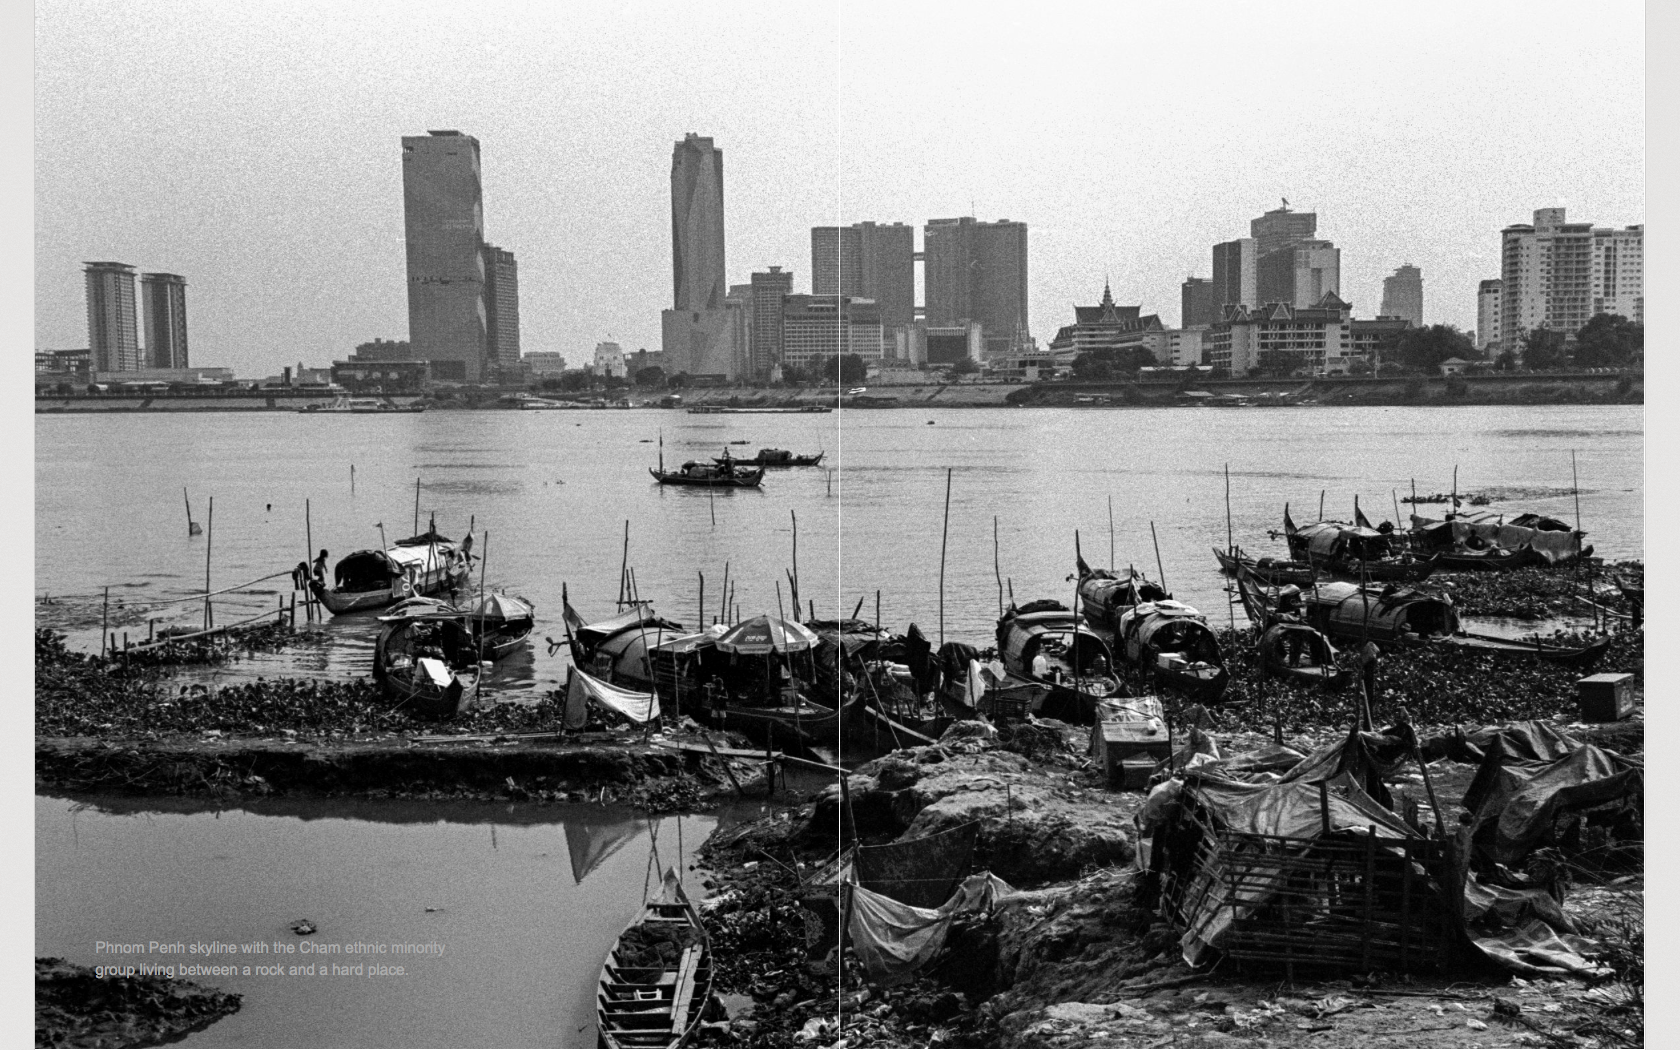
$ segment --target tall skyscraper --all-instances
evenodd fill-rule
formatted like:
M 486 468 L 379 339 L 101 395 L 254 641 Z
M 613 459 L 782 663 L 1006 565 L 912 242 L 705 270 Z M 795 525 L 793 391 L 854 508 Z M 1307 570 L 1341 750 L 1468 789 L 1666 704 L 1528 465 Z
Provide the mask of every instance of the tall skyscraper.
M 487 360 L 487 310 L 485 300 L 483 213 L 480 151 L 477 139 L 450 129 L 402 138 L 409 325 L 410 342 L 416 359 L 430 362 L 433 378 L 459 382 L 479 382 Z
M 1327 292 L 1339 292 L 1339 272 L 1340 252 L 1331 242 L 1318 240 L 1300 241 L 1259 256 L 1256 268 L 1257 278 L 1257 303 L 1262 306 L 1274 303 L 1283 303 L 1299 309 L 1315 307 Z
M 1564 207 L 1536 209 L 1533 224 L 1515 224 L 1502 230 L 1500 337 L 1503 349 L 1518 349 L 1527 332 L 1540 328 L 1567 333 L 1576 332 L 1598 313 L 1613 313 L 1643 323 L 1643 225 L 1620 228 L 1595 228 L 1589 223 L 1568 223 Z
M 1029 342 L 1027 224 L 1004 219 L 988 223 L 977 222 L 973 216 L 929 221 L 924 228 L 926 322 L 930 326 L 950 326 L 977 322 L 982 326 L 986 354 L 1007 353 Z
M 681 310 L 721 309 L 726 292 L 722 153 L 709 138 L 690 133 L 673 150 L 671 182 L 674 259 L 674 309 Z
M 88 321 L 88 337 L 92 371 L 98 372 L 134 371 L 141 368 L 135 293 L 135 267 L 117 262 L 85 262 L 84 266 Z
M 722 153 L 709 138 L 690 133 L 673 148 L 671 183 L 674 308 L 661 312 L 662 344 L 668 373 L 738 377 L 749 368 L 743 354 L 745 312 L 738 306 L 731 308 L 726 293 Z
M 181 276 L 167 273 L 144 273 L 141 278 L 142 297 L 144 304 L 146 339 L 144 358 L 148 367 L 156 369 L 181 369 L 189 367 L 185 298 L 186 281 Z
M 784 354 L 783 333 L 783 313 L 786 299 L 792 292 L 793 273 L 778 266 L 771 266 L 767 272 L 756 272 L 751 275 L 751 311 L 748 368 L 753 377 L 763 379 L 768 377 L 772 368 L 783 361 Z
M 1407 264 L 1397 268 L 1394 274 L 1384 279 L 1382 301 L 1379 314 L 1383 316 L 1403 318 L 1416 327 L 1423 327 L 1423 286 L 1420 268 Z
M 877 304 L 883 329 L 889 332 L 912 324 L 914 308 L 914 228 L 901 222 L 888 225 L 864 222 L 845 227 L 812 227 L 812 288 L 815 295 L 840 295 L 872 299 Z
M 1217 318 L 1222 318 L 1226 306 L 1239 306 L 1252 308 L 1258 305 L 1257 257 L 1254 238 L 1241 238 L 1214 245 L 1212 252 L 1212 303 Z
M 1206 278 L 1187 277 L 1181 287 L 1181 313 L 1180 328 L 1210 325 L 1220 319 L 1219 304 L 1215 304 L 1215 290 L 1213 282 Z
M 1499 279 L 1482 280 L 1478 286 L 1477 303 L 1477 323 L 1475 344 L 1478 350 L 1499 352 L 1504 349 L 1501 338 L 1501 306 L 1503 282 Z
M 1290 210 L 1285 201 L 1283 206 L 1264 213 L 1261 217 L 1251 220 L 1251 236 L 1255 241 L 1257 257 L 1263 257 L 1276 251 L 1313 239 L 1316 231 L 1316 213 L 1296 213 Z
M 488 244 L 483 249 L 485 281 L 486 337 L 488 352 L 488 365 L 508 376 L 515 374 L 521 357 L 517 262 L 513 252 Z

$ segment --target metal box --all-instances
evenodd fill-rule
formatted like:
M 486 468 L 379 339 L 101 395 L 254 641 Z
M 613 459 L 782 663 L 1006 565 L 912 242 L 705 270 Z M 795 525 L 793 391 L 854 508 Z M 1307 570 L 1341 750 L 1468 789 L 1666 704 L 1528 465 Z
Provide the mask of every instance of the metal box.
M 1633 675 L 1629 673 L 1601 673 L 1579 679 L 1578 686 L 1579 716 L 1582 722 L 1615 722 L 1627 717 L 1633 706 Z

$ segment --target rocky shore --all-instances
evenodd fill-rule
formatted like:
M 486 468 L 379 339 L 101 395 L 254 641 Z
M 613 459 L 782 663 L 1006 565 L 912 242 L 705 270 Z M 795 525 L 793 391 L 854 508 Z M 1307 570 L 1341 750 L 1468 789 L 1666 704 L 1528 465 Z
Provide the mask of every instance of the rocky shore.
M 105 974 L 55 958 L 37 958 L 35 964 L 35 1047 L 121 1047 L 165 1045 L 204 1028 L 240 1008 L 241 997 L 175 978 L 125 973 Z

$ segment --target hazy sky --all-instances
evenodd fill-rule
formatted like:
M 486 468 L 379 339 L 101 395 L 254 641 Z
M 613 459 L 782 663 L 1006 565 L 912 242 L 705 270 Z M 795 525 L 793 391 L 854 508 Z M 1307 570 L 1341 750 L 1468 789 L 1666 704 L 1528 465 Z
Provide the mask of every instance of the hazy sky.
M 1560 202 L 1575 220 L 1620 226 L 1644 221 L 1644 12 L 1638 3 L 1193 4 L 954 4 L 460 3 L 39 2 L 36 6 L 36 344 L 44 349 L 86 346 L 82 260 L 115 260 L 186 276 L 192 362 L 259 376 L 300 360 L 322 366 L 366 339 L 406 337 L 400 136 L 455 127 L 482 142 L 487 238 L 518 255 L 523 348 L 582 358 L 603 338 L 657 350 L 660 311 L 671 302 L 669 166 L 672 143 L 689 130 L 713 136 L 723 150 L 730 281 L 774 263 L 794 269 L 796 291 L 809 290 L 809 226 L 868 219 L 914 223 L 965 214 L 1030 224 L 1031 330 L 1043 343 L 1111 278 L 1116 298 L 1178 323 L 1181 279 L 1209 275 L 1211 244 L 1248 233 L 1248 221 L 1286 197 L 1342 249 L 1342 292 L 1360 317 L 1376 313 L 1383 277 L 1404 262 L 1423 268 L 1426 321 L 1473 327 L 1476 281 L 1498 275 L 1499 228 Z

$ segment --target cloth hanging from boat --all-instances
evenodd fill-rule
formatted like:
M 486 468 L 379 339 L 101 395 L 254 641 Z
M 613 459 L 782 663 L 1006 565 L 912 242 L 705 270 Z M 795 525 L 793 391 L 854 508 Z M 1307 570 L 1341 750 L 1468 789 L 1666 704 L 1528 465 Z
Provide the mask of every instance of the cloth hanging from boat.
M 886 985 L 900 984 L 937 958 L 944 945 L 954 918 L 983 912 L 1015 895 L 1012 886 L 988 872 L 969 876 L 947 902 L 936 909 L 914 907 L 854 884 L 851 888 L 851 903 L 848 933 L 854 950 L 872 979 Z
M 621 715 L 638 725 L 643 725 L 660 716 L 660 706 L 656 693 L 631 691 L 614 686 L 573 667 L 568 687 L 563 726 L 569 729 L 580 729 L 587 723 L 587 705 L 593 703 Z

